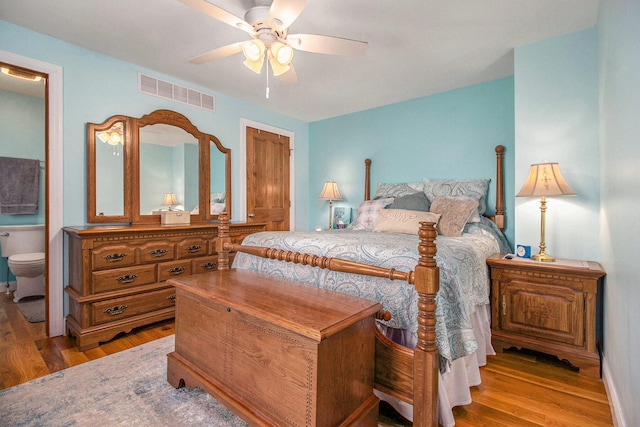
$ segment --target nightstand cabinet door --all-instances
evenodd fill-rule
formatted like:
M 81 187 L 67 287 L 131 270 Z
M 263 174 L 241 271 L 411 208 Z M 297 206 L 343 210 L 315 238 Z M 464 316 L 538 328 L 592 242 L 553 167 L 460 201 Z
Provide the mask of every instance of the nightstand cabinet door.
M 584 302 L 583 293 L 574 290 L 566 286 L 540 283 L 537 279 L 524 281 L 517 275 L 510 278 L 508 273 L 503 273 L 499 285 L 499 293 L 501 300 L 500 314 L 498 318 L 501 330 L 534 337 L 583 347 L 584 341 Z
M 497 254 L 486 259 L 491 271 L 492 343 L 497 352 L 513 347 L 529 349 L 556 356 L 561 360 L 566 360 L 579 369 L 581 374 L 594 377 L 600 377 L 600 358 L 598 347 L 602 332 L 602 290 L 605 273 L 601 266 L 594 262 L 570 260 L 559 260 L 555 262 L 538 262 L 527 259 L 505 259 L 503 255 Z

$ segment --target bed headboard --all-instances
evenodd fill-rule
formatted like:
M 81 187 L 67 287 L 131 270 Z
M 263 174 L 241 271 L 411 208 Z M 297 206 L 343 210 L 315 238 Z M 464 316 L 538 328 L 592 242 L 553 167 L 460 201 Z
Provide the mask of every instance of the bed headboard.
M 503 160 L 505 147 L 502 145 L 495 146 L 496 164 L 496 177 L 495 184 L 496 198 L 495 215 L 484 215 L 490 219 L 503 231 L 505 227 L 505 217 L 504 202 L 505 198 L 504 189 L 504 164 Z M 371 192 L 370 173 L 372 161 L 369 159 L 365 159 L 365 177 L 364 200 L 370 200 L 371 196 Z

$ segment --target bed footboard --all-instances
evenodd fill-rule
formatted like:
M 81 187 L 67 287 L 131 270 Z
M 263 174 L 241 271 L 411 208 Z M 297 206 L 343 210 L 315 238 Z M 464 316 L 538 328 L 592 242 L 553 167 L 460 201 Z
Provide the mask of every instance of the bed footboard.
M 219 236 L 215 245 L 219 256 L 219 270 L 229 269 L 229 251 L 244 252 L 256 256 L 317 267 L 348 273 L 382 277 L 394 280 L 402 280 L 413 285 L 418 294 L 418 327 L 416 348 L 412 350 L 394 343 L 377 331 L 376 336 L 375 387 L 414 406 L 413 426 L 438 426 L 437 398 L 438 384 L 438 365 L 439 359 L 436 343 L 436 297 L 439 287 L 439 269 L 435 262 L 436 249 L 435 240 L 437 235 L 434 223 L 422 222 L 418 235 L 420 240 L 418 249 L 419 259 L 414 271 L 405 272 L 339 259 L 262 247 L 231 244 L 228 231 L 229 217 L 227 213 L 221 213 L 219 217 Z M 386 313 L 379 313 L 384 317 Z

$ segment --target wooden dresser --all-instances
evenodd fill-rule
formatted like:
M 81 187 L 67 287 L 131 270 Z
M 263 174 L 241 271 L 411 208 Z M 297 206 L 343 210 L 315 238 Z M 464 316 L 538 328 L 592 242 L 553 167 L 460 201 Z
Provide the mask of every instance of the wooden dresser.
M 605 272 L 597 262 L 570 260 L 558 260 L 554 262 L 539 262 L 521 258 L 505 259 L 503 255 L 495 255 L 486 260 L 491 269 L 492 343 L 497 352 L 512 346 L 534 350 L 557 356 L 561 360 L 566 360 L 579 369 L 581 374 L 598 378 L 600 374 L 600 361 L 598 342 L 602 332 L 602 289 Z
M 168 380 L 173 386 L 201 387 L 252 425 L 287 426 L 377 426 L 378 398 L 373 394 L 375 338 L 375 314 L 383 307 L 378 303 L 248 271 L 232 269 L 204 275 L 172 279 L 177 294 L 175 352 L 168 354 Z
M 69 282 L 65 290 L 69 297 L 69 314 L 66 319 L 66 327 L 70 335 L 75 336 L 81 352 L 94 347 L 101 342 L 108 341 L 121 332 L 130 332 L 133 328 L 174 317 L 175 289 L 165 281 L 173 277 L 185 276 L 215 270 L 217 266 L 215 243 L 218 233 L 217 223 L 209 223 L 201 225 L 163 227 L 158 225 L 148 226 L 107 226 L 67 227 L 63 229 L 68 236 L 69 252 Z M 232 241 L 239 243 L 249 234 L 264 230 L 264 224 L 232 224 L 230 226 L 230 236 Z

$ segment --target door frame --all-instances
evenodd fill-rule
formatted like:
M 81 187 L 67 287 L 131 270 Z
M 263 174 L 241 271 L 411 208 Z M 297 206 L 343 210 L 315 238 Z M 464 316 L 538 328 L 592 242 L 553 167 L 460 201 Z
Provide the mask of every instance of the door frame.
M 64 260 L 63 247 L 64 238 L 62 229 L 63 225 L 63 69 L 59 66 L 9 52 L 0 49 L 0 61 L 43 73 L 48 74 L 47 93 L 45 100 L 47 104 L 47 130 L 46 134 L 47 142 L 47 190 L 48 194 L 45 219 L 47 234 L 47 263 L 48 267 L 47 276 L 48 286 L 47 290 L 48 302 L 48 328 L 47 335 L 51 337 L 63 335 L 65 331 L 63 275 L 63 264 Z
M 239 161 L 239 173 L 240 193 L 242 196 L 240 200 L 239 218 L 243 221 L 247 222 L 247 213 L 246 194 L 247 190 L 246 175 L 246 129 L 249 127 L 269 132 L 288 137 L 290 142 L 289 171 L 289 188 L 290 202 L 289 217 L 290 231 L 295 231 L 295 188 L 294 184 L 295 168 L 294 156 L 295 134 L 294 132 L 269 125 L 245 119 L 240 119 L 240 138 Z

